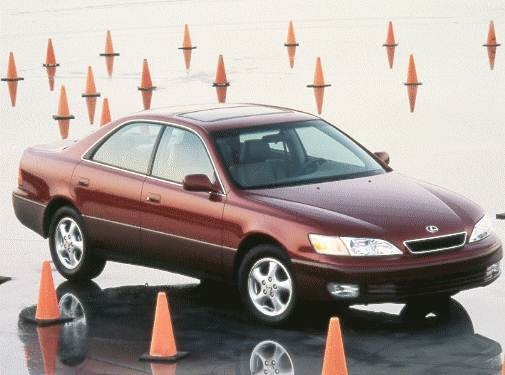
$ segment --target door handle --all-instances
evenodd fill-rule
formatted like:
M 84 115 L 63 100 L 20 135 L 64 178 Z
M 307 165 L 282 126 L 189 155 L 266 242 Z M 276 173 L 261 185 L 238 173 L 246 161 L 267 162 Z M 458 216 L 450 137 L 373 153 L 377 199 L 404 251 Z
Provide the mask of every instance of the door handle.
M 148 193 L 146 197 L 146 201 L 153 203 L 160 203 L 161 199 L 161 196 L 157 194 L 149 193 Z
M 80 177 L 78 181 L 78 185 L 80 186 L 87 187 L 89 186 L 89 180 L 88 178 Z

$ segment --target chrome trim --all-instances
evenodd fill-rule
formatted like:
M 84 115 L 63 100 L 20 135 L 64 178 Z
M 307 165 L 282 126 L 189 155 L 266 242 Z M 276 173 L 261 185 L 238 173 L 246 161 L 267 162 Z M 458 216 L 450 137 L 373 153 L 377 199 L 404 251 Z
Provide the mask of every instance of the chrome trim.
M 237 249 L 217 244 L 204 241 L 190 238 L 174 234 L 164 232 L 151 229 L 142 227 L 141 229 L 149 232 L 158 234 L 170 237 L 189 241 L 198 243 L 212 246 L 236 251 Z
M 143 230 L 150 232 L 155 233 L 174 238 L 176 238 L 199 243 L 212 246 L 230 250 L 237 251 L 237 249 L 235 248 L 225 246 L 200 240 L 190 238 L 174 234 L 163 232 L 142 227 L 124 223 L 107 219 L 100 218 L 92 216 L 86 215 L 81 215 L 86 218 L 97 220 L 119 225 L 129 227 L 136 229 Z
M 200 134 L 193 129 L 187 126 L 166 121 L 154 120 L 138 118 L 139 119 L 131 119 L 123 122 L 114 127 L 103 135 L 88 148 L 85 151 L 81 156 L 81 160 L 96 164 L 121 171 L 155 179 L 160 181 L 181 186 L 183 184 L 158 178 L 148 175 L 116 167 L 89 159 L 84 158 L 85 155 L 106 137 L 120 128 L 132 123 L 141 123 L 143 122 L 175 127 L 187 130 L 195 134 L 201 141 L 205 148 L 212 165 L 221 189 L 222 193 L 214 193 L 221 195 L 226 196 L 226 192 L 220 176 L 218 172 L 214 161 L 207 145 L 205 141 Z
M 320 263 L 316 261 L 308 261 L 296 259 L 291 259 L 291 262 L 296 264 L 300 264 L 310 266 L 326 269 L 330 269 L 332 270 L 336 269 L 332 266 L 324 263 Z
M 27 202 L 32 203 L 39 206 L 46 208 L 47 206 L 47 204 L 44 204 L 25 197 L 21 196 L 18 194 L 13 192 L 12 195 L 17 198 Z
M 403 244 L 408 251 L 412 254 L 417 254 L 432 253 L 442 251 L 459 248 L 463 247 L 467 242 L 467 237 L 468 235 L 466 231 L 462 232 L 460 232 L 443 235 L 416 239 L 403 241 Z M 458 245 L 442 248 L 432 250 L 422 251 L 411 251 L 407 244 L 408 243 L 417 242 L 448 237 L 460 235 L 464 233 L 464 239 L 462 243 Z
M 111 220 L 102 218 L 94 217 L 95 216 L 85 215 L 81 215 L 85 218 L 90 219 L 106 222 L 119 225 L 128 227 L 141 230 L 141 226 L 137 226 L 129 224 Z

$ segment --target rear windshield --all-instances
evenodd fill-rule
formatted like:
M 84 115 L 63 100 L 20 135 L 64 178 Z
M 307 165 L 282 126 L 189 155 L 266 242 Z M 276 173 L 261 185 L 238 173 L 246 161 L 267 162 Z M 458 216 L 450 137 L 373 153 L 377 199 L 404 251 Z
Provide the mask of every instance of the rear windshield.
M 241 188 L 248 189 L 295 185 L 345 179 L 368 176 L 385 173 L 384 168 L 362 148 L 334 127 L 321 120 L 313 120 L 241 129 L 212 132 L 220 156 L 230 175 L 235 184 Z

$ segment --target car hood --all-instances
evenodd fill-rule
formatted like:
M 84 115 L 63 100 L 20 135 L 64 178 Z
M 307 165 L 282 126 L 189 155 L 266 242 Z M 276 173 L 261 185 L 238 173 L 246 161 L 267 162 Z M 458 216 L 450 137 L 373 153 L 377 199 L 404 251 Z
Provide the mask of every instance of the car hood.
M 368 223 L 368 229 L 374 228 L 375 232 L 388 238 L 415 239 L 466 231 L 469 235 L 474 224 L 483 214 L 482 210 L 472 202 L 450 191 L 406 177 L 396 172 L 391 172 L 375 176 L 305 185 L 256 190 L 250 191 L 260 200 L 278 206 L 281 200 L 292 209 L 292 202 L 296 203 L 300 215 L 304 216 L 304 208 L 315 207 L 334 214 L 325 216 L 326 221 L 335 220 L 335 234 L 344 235 L 353 235 L 346 226 L 341 226 L 342 218 L 346 217 L 355 223 Z M 425 228 L 433 224 L 440 229 L 436 234 L 429 233 Z M 343 232 L 338 231 L 343 228 Z

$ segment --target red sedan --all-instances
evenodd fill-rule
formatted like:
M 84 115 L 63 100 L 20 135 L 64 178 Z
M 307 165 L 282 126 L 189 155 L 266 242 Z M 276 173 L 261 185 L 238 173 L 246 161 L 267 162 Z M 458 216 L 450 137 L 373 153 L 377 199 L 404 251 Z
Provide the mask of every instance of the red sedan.
M 388 153 L 371 153 L 344 133 L 318 117 L 290 109 L 261 105 L 237 104 L 147 111 L 115 121 L 79 141 L 32 147 L 24 152 L 20 165 L 18 187 L 13 194 L 14 209 L 21 223 L 48 239 L 53 261 L 62 276 L 73 280 L 92 279 L 101 273 L 107 260 L 140 264 L 195 276 L 236 282 L 247 307 L 261 321 L 274 324 L 286 321 L 299 300 L 332 299 L 348 304 L 373 302 L 404 301 L 423 296 L 448 296 L 463 290 L 486 285 L 498 278 L 500 273 L 501 245 L 482 209 L 471 201 L 439 187 L 405 177 L 390 168 Z

